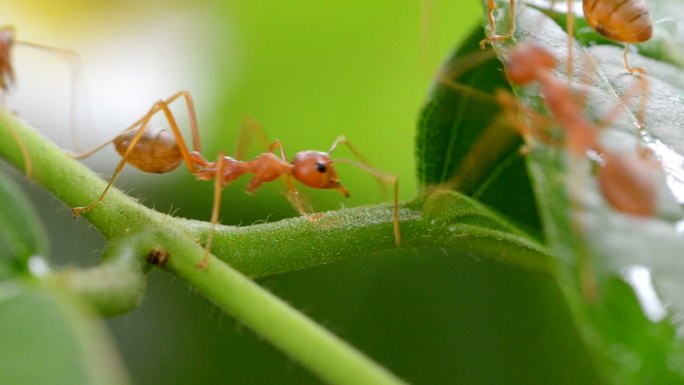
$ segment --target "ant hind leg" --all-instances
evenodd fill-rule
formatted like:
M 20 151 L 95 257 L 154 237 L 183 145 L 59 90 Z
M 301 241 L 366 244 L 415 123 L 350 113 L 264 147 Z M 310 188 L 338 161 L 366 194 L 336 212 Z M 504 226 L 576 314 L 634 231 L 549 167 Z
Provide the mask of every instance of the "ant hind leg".
M 258 141 L 260 146 L 265 149 L 272 145 L 268 137 L 259 123 L 255 119 L 248 115 L 245 115 L 239 127 L 238 133 L 234 149 L 233 156 L 236 159 L 244 159 L 250 143 L 255 136 Z
M 86 206 L 73 208 L 72 212 L 75 217 L 93 208 L 102 201 L 116 178 L 120 173 L 128 160 L 132 155 L 135 148 L 141 138 L 153 116 L 162 110 L 177 140 L 180 152 L 188 167 L 191 172 L 195 170 L 193 161 L 189 154 L 186 146 L 173 115 L 168 107 L 168 103 L 181 96 L 183 92 L 179 92 L 165 101 L 159 101 L 152 106 L 146 114 L 123 132 L 129 132 L 137 129 L 137 131 L 131 139 L 126 151 L 122 154 L 122 158 L 115 170 L 110 180 L 103 191 L 97 199 Z M 89 156 L 114 140 L 113 138 L 107 142 L 88 152 L 83 154 L 71 154 L 72 157 L 79 159 Z
M 203 269 L 207 266 L 211 249 L 213 238 L 218 220 L 222 195 L 222 191 L 224 184 L 221 177 L 223 174 L 225 165 L 224 158 L 225 160 L 224 153 L 220 151 L 217 158 L 216 165 L 216 171 L 214 183 L 214 194 L 211 219 L 211 226 L 205 246 L 204 256 L 197 266 L 199 269 Z

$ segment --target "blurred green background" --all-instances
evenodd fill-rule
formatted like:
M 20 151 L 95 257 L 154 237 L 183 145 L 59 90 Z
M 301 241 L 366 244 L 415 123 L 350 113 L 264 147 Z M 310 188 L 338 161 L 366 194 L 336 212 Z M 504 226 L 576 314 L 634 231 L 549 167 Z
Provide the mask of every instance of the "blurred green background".
M 70 97 L 70 66 L 62 57 L 17 47 L 18 88 L 8 102 L 19 114 L 64 147 L 73 147 L 68 112 L 75 105 L 77 140 L 87 147 L 107 139 L 144 114 L 153 102 L 180 89 L 190 90 L 195 98 L 205 155 L 211 159 L 219 149 L 231 150 L 242 116 L 253 115 L 272 139 L 281 139 L 290 155 L 305 149 L 326 150 L 337 136 L 344 133 L 379 169 L 399 175 L 402 200 L 415 197 L 413 138 L 417 117 L 433 75 L 448 52 L 466 33 L 482 21 L 479 1 L 312 1 L 0 1 L 2 23 L 15 25 L 20 39 L 78 51 L 83 64 L 75 100 Z M 265 286 L 407 380 L 417 384 L 563 384 L 596 382 L 568 319 L 555 285 L 548 279 L 480 260 L 476 256 L 439 250 L 407 250 L 397 254 L 364 256 L 332 265 L 260 280 Z M 142 306 L 128 315 L 107 321 L 135 384 L 315 384 L 318 380 L 166 273 L 154 271 Z M 208 220 L 211 208 L 211 183 L 196 182 L 184 169 L 167 175 L 147 175 L 127 167 L 117 185 L 156 209 L 185 217 Z M 24 184 L 50 230 L 52 258 L 60 264 L 94 264 L 105 241 L 82 220 L 73 221 L 68 208 L 29 182 Z M 243 194 L 245 180 L 225 189 L 221 223 L 245 225 L 297 215 L 287 202 L 282 184 L 267 185 L 254 196 Z M 330 191 L 305 191 L 317 211 L 382 202 L 382 197 L 373 178 L 354 168 L 339 166 L 338 173 L 353 196 L 347 200 Z M 118 159 L 110 149 L 86 161 L 95 170 L 108 178 Z M 173 111 L 184 117 L 181 104 Z

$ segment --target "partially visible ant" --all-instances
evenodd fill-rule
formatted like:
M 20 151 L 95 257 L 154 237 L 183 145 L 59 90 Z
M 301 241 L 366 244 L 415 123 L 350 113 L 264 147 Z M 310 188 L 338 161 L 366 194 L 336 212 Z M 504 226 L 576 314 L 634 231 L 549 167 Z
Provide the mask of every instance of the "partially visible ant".
M 601 129 L 608 126 L 622 107 L 617 105 L 598 126 L 584 118 L 581 104 L 577 100 L 573 91 L 569 86 L 555 77 L 552 72 L 556 65 L 556 58 L 544 48 L 533 45 L 523 45 L 514 49 L 508 57 L 505 64 L 506 72 L 510 81 L 518 85 L 538 84 L 545 102 L 554 119 L 564 130 L 564 145 L 576 159 L 586 156 L 587 152 L 593 150 L 602 156 L 601 167 L 597 174 L 600 189 L 605 199 L 614 209 L 627 214 L 642 217 L 654 216 L 657 206 L 657 187 L 654 183 L 653 172 L 659 168 L 658 162 L 647 152 L 641 149 L 635 153 L 624 154 L 611 151 L 600 144 L 598 135 Z M 528 143 L 535 137 L 543 137 L 529 127 L 516 116 L 521 107 L 509 92 L 499 91 L 497 97 L 514 126 L 521 133 Z M 527 115 L 539 121 L 544 119 L 535 115 L 533 111 L 523 110 Z M 647 85 L 644 77 L 637 85 L 642 88 Z M 641 127 L 643 118 L 639 117 Z M 632 94 L 628 92 L 625 96 Z
M 10 86 L 14 84 L 15 78 L 14 69 L 12 63 L 12 51 L 15 41 L 14 37 L 15 35 L 15 31 L 13 27 L 5 26 L 0 28 L 0 89 L 3 92 L 7 92 Z
M 637 148 L 636 152 L 615 152 L 604 147 L 599 141 L 599 131 L 608 125 L 622 107 L 619 103 L 597 126 L 583 116 L 582 106 L 570 86 L 556 78 L 552 72 L 556 65 L 556 58 L 544 48 L 532 45 L 521 45 L 512 51 L 505 62 L 505 69 L 510 81 L 521 86 L 536 83 L 553 118 L 551 122 L 543 122 L 544 125 L 560 125 L 563 129 L 564 137 L 561 143 L 567 150 L 575 162 L 588 155 L 591 150 L 601 156 L 598 162 L 600 167 L 596 174 L 598 185 L 605 202 L 618 212 L 637 217 L 653 217 L 658 209 L 658 189 L 654 176 L 663 166 L 644 148 Z M 528 144 L 537 137 L 536 126 L 529 126 L 519 118 L 518 112 L 522 112 L 535 123 L 544 121 L 543 117 L 522 106 L 507 91 L 498 91 L 497 97 L 512 124 L 522 135 Z M 577 264 L 581 289 L 586 300 L 593 302 L 597 301 L 599 288 L 592 262 L 585 253 L 580 252 L 577 256 Z M 637 85 L 643 88 L 646 84 L 647 77 L 641 76 Z M 640 129 L 642 129 L 643 119 L 641 110 L 638 117 Z M 645 99 L 643 95 L 641 108 L 645 108 Z M 628 91 L 623 97 L 630 96 Z
M 583 0 L 583 10 L 588 23 L 598 32 L 608 38 L 625 44 L 623 58 L 625 67 L 629 73 L 646 74 L 646 70 L 640 67 L 631 67 L 627 60 L 629 44 L 640 43 L 649 40 L 653 34 L 653 21 L 648 7 L 645 0 Z
M 80 154 L 70 154 L 77 159 L 84 159 L 113 142 L 122 158 L 108 184 L 98 198 L 86 206 L 72 208 L 73 214 L 77 216 L 93 208 L 101 202 L 126 163 L 146 172 L 155 173 L 164 173 L 172 171 L 184 161 L 189 171 L 200 180 L 214 180 L 214 196 L 211 220 L 211 229 L 206 241 L 204 257 L 198 264 L 199 268 L 206 268 L 218 217 L 223 187 L 246 174 L 254 174 L 247 187 L 248 194 L 254 192 L 262 183 L 274 181 L 280 177 L 284 177 L 292 204 L 303 217 L 310 221 L 317 221 L 322 214 L 311 214 L 307 212 L 294 184 L 294 180 L 315 189 L 335 189 L 347 198 L 349 194 L 338 178 L 333 163 L 344 163 L 351 164 L 369 173 L 383 183 L 392 184 L 394 189 L 393 223 L 395 243 L 400 244 L 398 201 L 398 181 L 396 176 L 381 172 L 370 166 L 344 136 L 338 137 L 327 152 L 309 150 L 298 152 L 292 162 L 288 162 L 281 140 L 274 141 L 265 152 L 248 161 L 239 160 L 240 148 L 236 148 L 236 157 L 225 156 L 223 152 L 219 152 L 216 161 L 208 161 L 201 153 L 198 128 L 193 99 L 188 91 L 179 91 L 168 98 L 155 103 L 146 114 L 114 138 L 90 151 Z M 184 98 L 189 117 L 193 141 L 193 151 L 188 150 L 169 105 L 179 98 Z M 358 160 L 331 158 L 331 153 L 341 145 L 346 145 Z M 171 129 L 150 128 L 149 123 L 153 116 L 162 111 Z M 261 130 L 256 123 L 249 119 L 242 123 L 241 129 Z
M 645 0 L 583 0 L 583 11 L 586 19 L 590 26 L 605 37 L 625 44 L 623 57 L 626 70 L 633 74 L 647 74 L 644 68 L 630 66 L 627 58 L 630 44 L 645 42 L 651 38 L 653 33 L 653 22 Z M 497 35 L 494 14 L 496 6 L 495 0 L 487 0 L 489 33 L 487 37 L 480 43 L 482 48 L 487 44 L 510 39 L 515 31 L 515 0 L 510 0 L 509 21 L 508 31 L 503 35 Z M 569 43 L 568 48 L 568 73 L 572 73 L 572 41 L 574 34 L 574 0 L 567 0 L 567 31 Z M 553 6 L 557 0 L 551 0 Z
M 21 45 L 27 47 L 46 51 L 56 53 L 67 58 L 72 63 L 72 107 L 70 121 L 70 127 L 74 130 L 75 114 L 74 104 L 76 88 L 76 75 L 79 69 L 78 67 L 79 61 L 78 56 L 75 52 L 64 49 L 16 39 L 16 30 L 14 26 L 0 26 L 0 92 L 4 97 L 16 83 L 15 69 L 12 60 L 12 55 L 15 45 Z M 4 122 L 7 126 L 10 133 L 21 151 L 24 162 L 25 176 L 30 177 L 32 173 L 32 166 L 30 154 L 24 143 L 16 134 L 10 122 Z M 4 104 L 4 99 L 0 104 Z
M 12 64 L 12 52 L 15 42 L 15 31 L 13 27 L 9 26 L 0 27 L 0 91 L 3 97 L 3 105 L 4 103 L 4 96 L 9 90 L 10 86 L 14 85 L 16 79 L 14 68 Z M 26 177 L 30 177 L 32 173 L 32 165 L 29 152 L 25 144 L 17 135 L 11 124 L 8 120 L 4 122 L 22 154 L 24 162 L 24 169 Z

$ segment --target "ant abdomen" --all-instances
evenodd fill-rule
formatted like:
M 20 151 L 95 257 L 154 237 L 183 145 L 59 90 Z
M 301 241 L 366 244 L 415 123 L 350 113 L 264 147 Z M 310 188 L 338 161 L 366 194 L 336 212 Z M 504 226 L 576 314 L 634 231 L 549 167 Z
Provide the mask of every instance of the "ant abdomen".
M 638 217 L 649 217 L 655 214 L 657 207 L 657 186 L 653 183 L 654 175 L 659 169 L 660 165 L 654 160 L 639 154 L 633 155 L 614 154 L 607 152 L 603 154 L 604 164 L 599 170 L 597 177 L 603 196 L 612 207 L 621 212 Z
M 160 129 L 151 127 L 147 127 L 142 133 L 139 139 L 126 159 L 128 163 L 142 171 L 153 173 L 164 173 L 169 172 L 177 168 L 183 159 L 176 139 L 173 133 L 166 129 Z M 113 141 L 118 153 L 123 157 L 128 150 L 133 139 L 140 131 L 132 130 L 123 133 L 116 137 Z
M 589 24 L 601 34 L 611 39 L 627 43 L 636 43 L 643 42 L 650 39 L 652 35 L 652 21 L 648 7 L 644 0 L 583 0 L 583 6 L 585 15 Z

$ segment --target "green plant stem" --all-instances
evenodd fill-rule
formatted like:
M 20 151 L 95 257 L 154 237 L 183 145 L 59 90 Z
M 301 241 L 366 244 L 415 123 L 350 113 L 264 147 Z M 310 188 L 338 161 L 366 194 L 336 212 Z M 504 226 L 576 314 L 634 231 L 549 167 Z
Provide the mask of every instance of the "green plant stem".
M 335 384 L 402 384 L 402 381 L 352 347 L 227 265 L 211 255 L 209 265 L 204 271 L 197 268 L 197 263 L 203 256 L 203 249 L 182 231 L 170 225 L 163 215 L 142 206 L 118 191 L 112 189 L 106 200 L 85 215 L 103 234 L 111 243 L 135 233 L 145 237 L 149 240 L 138 244 L 145 249 L 137 251 L 141 259 L 153 251 L 148 245 L 156 244 L 155 248 L 169 255 L 165 267 L 195 287 L 209 299 L 325 380 Z M 21 169 L 24 163 L 21 153 L 13 142 L 11 129 L 30 152 L 33 171 L 31 178 L 41 184 L 70 206 L 82 205 L 97 198 L 104 187 L 103 181 L 82 165 L 65 155 L 60 149 L 13 117 L 4 113 L 0 118 L 0 156 Z
M 62 270 L 47 276 L 46 281 L 59 289 L 65 289 L 76 294 L 90 304 L 102 315 L 109 316 L 127 313 L 139 305 L 142 300 L 146 286 L 146 281 L 144 271 L 144 260 L 139 257 L 140 250 L 146 250 L 151 248 L 150 239 L 144 234 L 137 234 L 127 238 L 122 238 L 114 242 L 109 243 L 103 255 L 103 262 L 96 266 L 82 269 L 70 268 Z
M 392 236 L 391 209 L 385 206 L 352 209 L 329 213 L 318 223 L 311 223 L 299 218 L 276 223 L 243 228 L 219 227 L 213 249 L 224 261 L 211 255 L 207 269 L 199 270 L 197 266 L 205 251 L 197 242 L 206 236 L 209 224 L 174 218 L 146 208 L 116 189 L 112 189 L 103 202 L 84 215 L 114 245 L 136 235 L 135 251 L 123 250 L 143 260 L 154 251 L 166 256 L 163 267 L 179 276 L 213 302 L 328 382 L 338 384 L 399 384 L 403 382 L 368 358 L 244 276 L 224 262 L 228 261 L 254 277 L 301 269 L 334 261 L 349 256 L 396 249 Z M 473 208 L 466 205 L 467 210 L 438 212 L 423 218 L 420 212 L 402 208 L 402 227 L 405 247 L 455 248 L 474 252 L 480 257 L 496 259 L 549 275 L 553 275 L 553 265 L 547 253 L 526 238 L 504 231 L 507 226 L 491 225 L 497 221 L 485 214 L 473 214 Z M 14 138 L 21 140 L 31 156 L 33 172 L 30 178 L 39 183 L 71 207 L 84 205 L 96 199 L 104 188 L 105 182 L 84 166 L 70 158 L 60 149 L 12 116 L 0 112 L 0 156 L 19 169 L 23 169 L 24 161 Z M 459 200 L 459 196 L 452 193 L 439 195 L 425 204 Z M 500 252 L 503 246 L 511 252 Z M 91 292 L 100 295 L 102 289 Z

